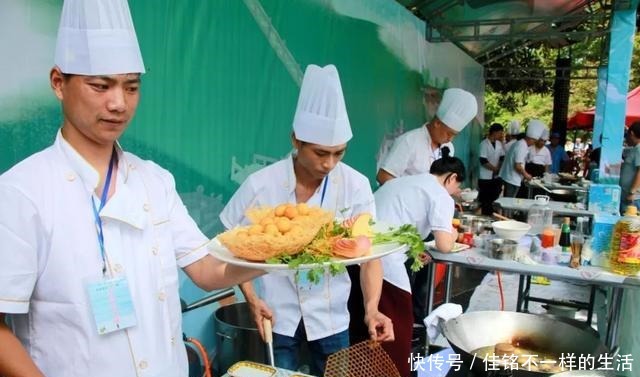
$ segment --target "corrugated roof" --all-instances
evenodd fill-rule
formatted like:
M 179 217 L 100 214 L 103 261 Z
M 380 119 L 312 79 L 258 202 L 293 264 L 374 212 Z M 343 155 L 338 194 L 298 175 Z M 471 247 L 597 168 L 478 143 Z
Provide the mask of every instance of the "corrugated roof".
M 563 47 L 588 37 L 596 37 L 608 34 L 613 0 L 421 0 L 396 0 L 426 22 L 426 39 L 434 43 L 447 41 L 455 44 L 477 61 L 485 66 L 526 46 L 531 46 L 542 42 L 552 47 Z M 615 6 L 621 9 L 628 9 L 631 5 L 631 0 L 615 0 Z

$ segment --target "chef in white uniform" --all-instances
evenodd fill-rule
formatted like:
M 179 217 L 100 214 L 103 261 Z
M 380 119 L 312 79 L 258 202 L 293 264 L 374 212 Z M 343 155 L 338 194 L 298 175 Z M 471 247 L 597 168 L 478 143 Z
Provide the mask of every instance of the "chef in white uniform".
M 521 127 L 520 121 L 516 120 L 509 121 L 507 128 L 507 133 L 505 137 L 505 141 L 504 150 L 506 154 L 512 145 L 518 141 L 518 136 L 522 132 L 520 131 Z
M 433 233 L 437 249 L 444 252 L 451 252 L 458 234 L 452 225 L 454 210 L 454 201 L 451 196 L 459 194 L 461 182 L 465 180 L 465 167 L 460 159 L 448 156 L 445 148 L 445 156 L 431 164 L 431 172 L 394 179 L 379 188 L 375 193 L 376 207 L 379 220 L 394 226 L 409 224 L 415 225 L 423 239 Z M 410 377 L 410 364 L 406 361 L 410 358 L 413 324 L 412 291 L 408 274 L 405 267 L 406 255 L 402 253 L 396 253 L 383 258 L 384 280 L 379 309 L 394 322 L 394 333 L 396 341 L 382 345 L 394 362 L 403 377 Z
M 549 149 L 545 147 L 545 144 L 549 138 L 549 130 L 545 128 L 541 136 L 534 144 L 530 146 L 526 161 L 525 170 L 534 177 L 541 177 L 546 172 L 548 172 L 552 162 L 551 155 Z
M 233 196 L 220 215 L 221 222 L 228 228 L 249 223 L 244 212 L 251 207 L 274 206 L 284 203 L 308 203 L 334 212 L 338 216 L 347 218 L 363 213 L 375 214 L 375 206 L 368 178 L 341 162 L 352 134 L 337 69 L 332 65 L 321 67 L 310 64 L 305 71 L 293 124 L 292 142 L 296 152 L 284 159 L 254 173 L 247 178 Z M 299 368 L 298 352 L 302 343 L 307 343 L 312 357 L 311 373 L 315 375 L 323 375 L 326 360 L 329 355 L 348 346 L 350 317 L 347 305 L 352 283 L 362 285 L 364 294 L 365 320 L 371 340 L 385 341 L 393 339 L 392 322 L 377 310 L 382 282 L 381 261 L 375 260 L 362 265 L 361 280 L 352 282 L 347 273 L 331 276 L 327 271 L 318 284 L 305 281 L 305 274 L 300 274 L 297 283 L 293 275 L 270 274 L 261 278 L 263 293 L 258 295 L 251 282 L 240 285 L 261 333 L 263 318 L 273 318 L 275 362 L 277 366 L 292 370 Z M 362 317 L 353 317 L 351 321 L 363 321 Z
M 501 167 L 499 175 L 504 183 L 504 197 L 515 197 L 519 189 L 523 179 L 529 180 L 533 177 L 526 171 L 524 167 L 530 146 L 541 137 L 543 132 L 546 127 L 540 120 L 532 119 L 527 124 L 526 136 L 522 139 L 517 141 L 512 147 L 508 149 L 503 163 Z
M 478 185 L 479 196 L 478 197 L 481 207 L 483 215 L 491 215 L 493 211 L 493 202 L 499 197 L 502 190 L 502 181 L 498 176 L 499 170 L 505 155 L 505 153 L 502 141 L 503 135 L 503 126 L 497 123 L 495 123 L 490 126 L 487 137 L 481 142 L 480 146 L 479 157 L 480 163 Z
M 172 175 L 154 163 L 124 151 L 117 141 L 134 115 L 139 99 L 140 75 L 145 71 L 126 0 L 64 0 L 54 65 L 50 73 L 50 86 L 62 104 L 63 122 L 53 145 L 25 159 L 0 176 L 0 367 L 0 376 L 95 377 L 188 377 L 188 360 L 182 339 L 181 308 L 178 293 L 178 266 L 200 287 L 209 290 L 233 285 L 258 276 L 261 272 L 227 265 L 213 258 L 206 250 L 207 239 L 189 216 L 177 193 Z
M 423 173 L 428 173 L 431 165 L 434 161 L 442 156 L 441 148 L 446 146 L 449 150 L 452 157 L 455 152 L 451 141 L 477 114 L 477 102 L 473 94 L 458 88 L 448 88 L 444 93 L 435 117 L 429 122 L 420 127 L 407 132 L 399 136 L 394 142 L 390 150 L 383 160 L 377 174 L 377 180 L 381 185 L 392 178 Z

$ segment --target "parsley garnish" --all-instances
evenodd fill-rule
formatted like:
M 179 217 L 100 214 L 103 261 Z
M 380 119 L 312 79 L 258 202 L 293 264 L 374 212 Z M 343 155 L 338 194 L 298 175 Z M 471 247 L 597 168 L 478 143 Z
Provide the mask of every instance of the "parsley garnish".
M 419 258 L 419 255 L 424 252 L 424 244 L 422 238 L 414 225 L 406 224 L 396 228 L 390 228 L 390 231 L 382 233 L 377 233 L 374 235 L 373 244 L 378 244 L 394 242 L 400 243 L 408 246 L 409 248 L 406 253 L 407 257 L 413 260 L 411 266 L 411 270 L 415 272 L 421 269 L 424 265 Z

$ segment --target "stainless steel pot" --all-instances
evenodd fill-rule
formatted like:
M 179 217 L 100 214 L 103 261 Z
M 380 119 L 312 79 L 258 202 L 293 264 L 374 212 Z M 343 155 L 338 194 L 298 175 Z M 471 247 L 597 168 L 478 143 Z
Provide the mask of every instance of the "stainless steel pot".
M 462 225 L 468 227 L 469 230 L 476 235 L 489 232 L 491 231 L 491 224 L 493 221 L 492 217 L 478 215 L 468 214 L 461 215 Z
M 607 354 L 608 350 L 593 332 L 582 330 L 567 323 L 546 316 L 514 312 L 483 311 L 466 313 L 445 323 L 442 332 L 454 350 L 459 354 L 464 364 L 468 366 L 473 365 L 473 370 L 477 375 L 486 376 L 485 363 L 475 360 L 472 352 L 480 348 L 494 345 L 498 343 L 510 343 L 515 342 L 526 343 L 528 348 L 538 350 L 545 353 L 557 355 L 570 353 L 588 355 L 592 355 L 596 361 L 600 356 Z M 550 376 L 552 373 L 536 372 L 519 369 L 512 371 L 514 377 L 533 377 Z
M 218 375 L 224 374 L 230 366 L 239 361 L 246 360 L 267 364 L 268 362 L 265 345 L 260 336 L 251 315 L 251 312 L 246 302 L 240 302 L 218 308 L 215 312 L 216 345 L 217 349 L 217 367 Z

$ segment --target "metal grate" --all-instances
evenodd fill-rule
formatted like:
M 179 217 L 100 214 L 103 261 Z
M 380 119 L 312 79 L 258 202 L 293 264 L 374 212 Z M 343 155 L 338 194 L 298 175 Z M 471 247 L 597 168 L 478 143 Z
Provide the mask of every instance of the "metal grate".
M 327 362 L 324 377 L 400 377 L 398 370 L 389 356 L 383 349 L 379 343 L 371 341 L 365 341 L 354 345 L 330 355 Z

